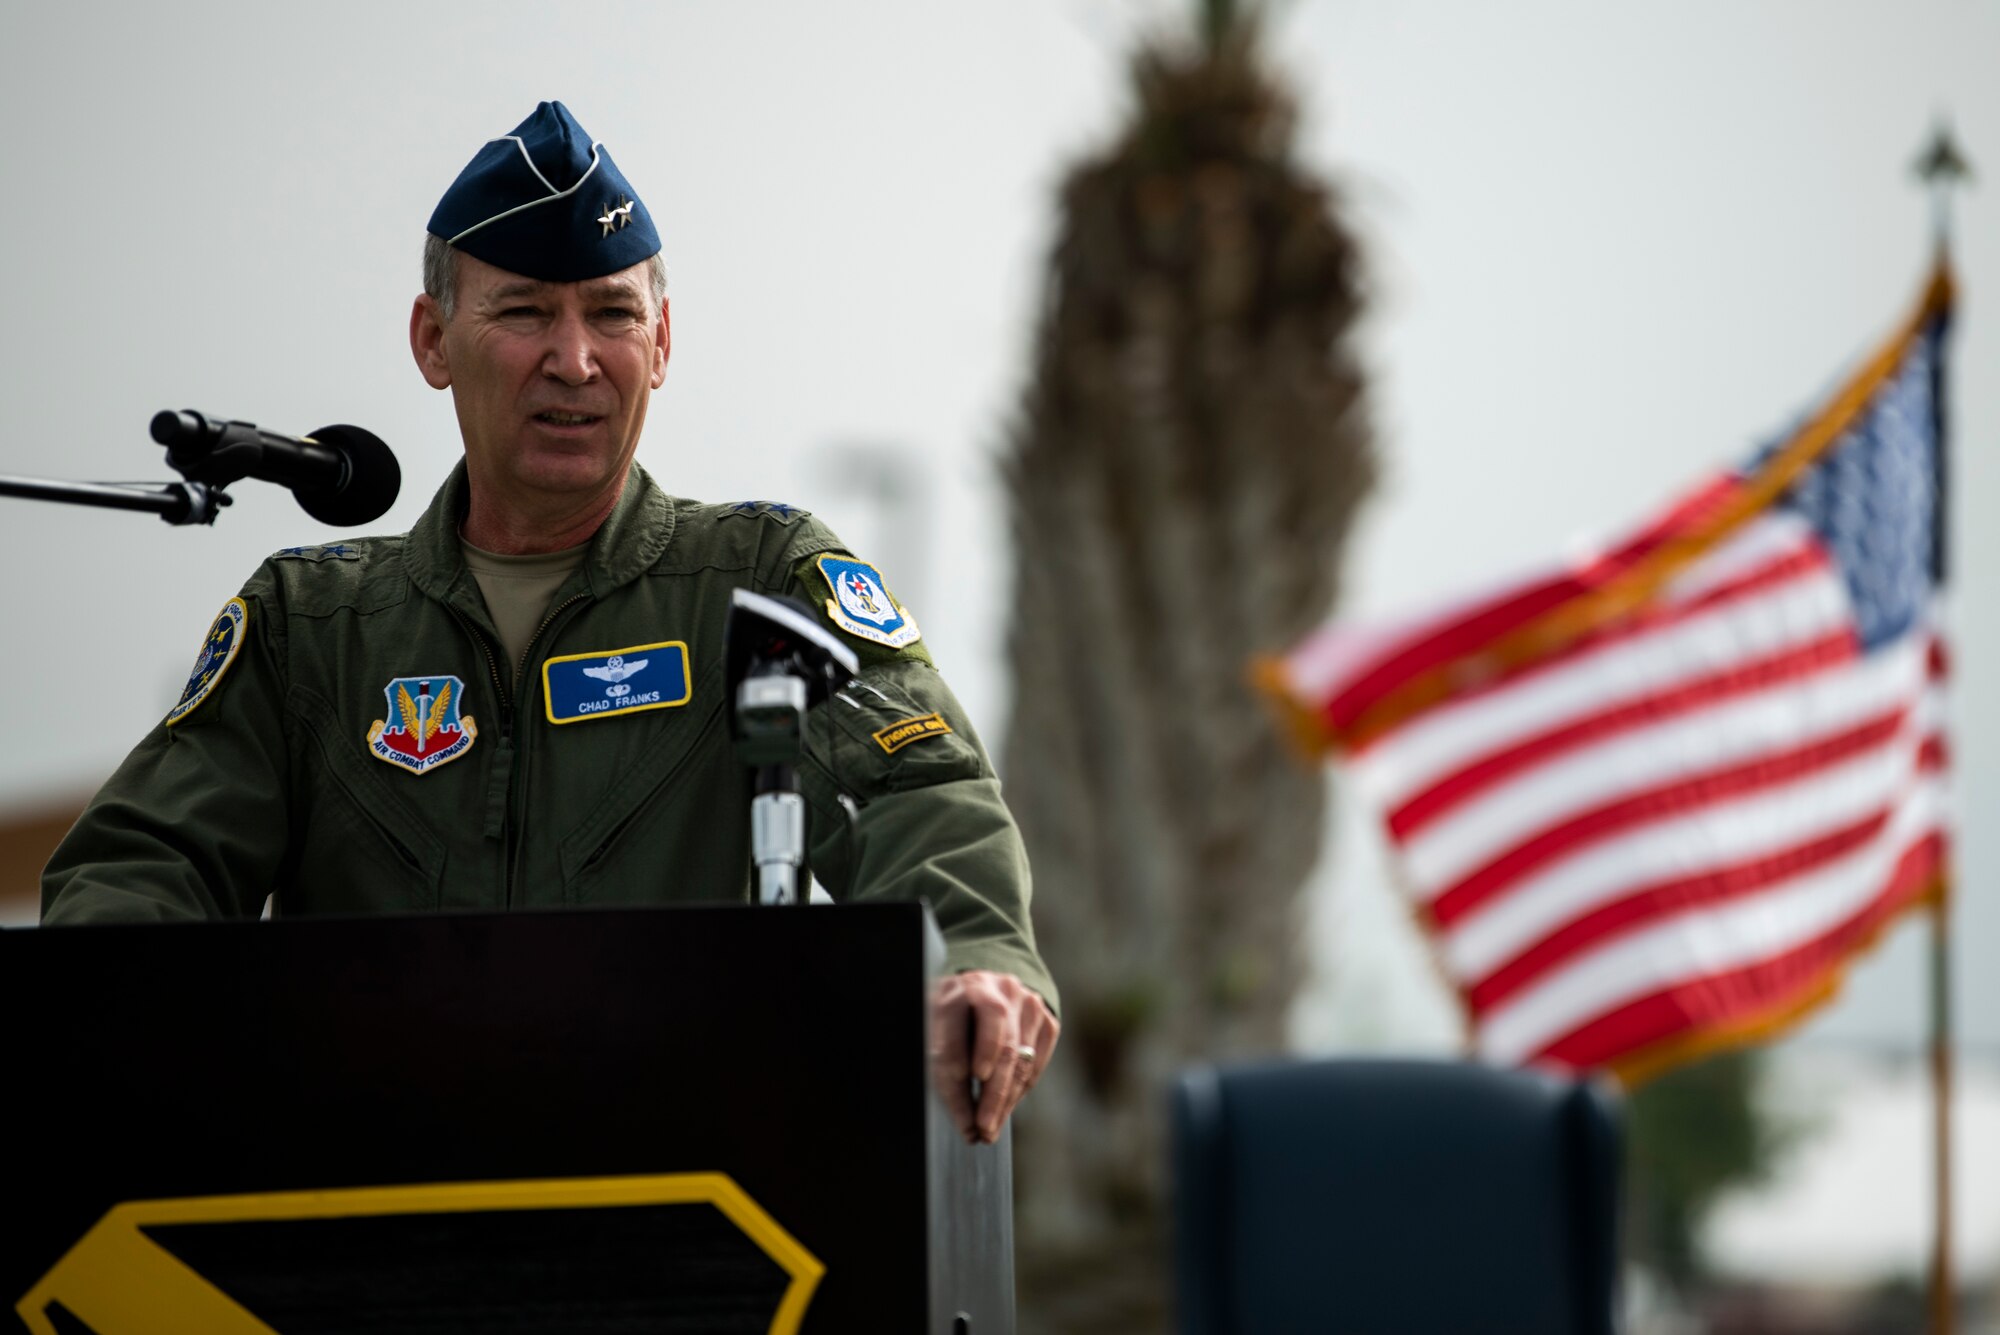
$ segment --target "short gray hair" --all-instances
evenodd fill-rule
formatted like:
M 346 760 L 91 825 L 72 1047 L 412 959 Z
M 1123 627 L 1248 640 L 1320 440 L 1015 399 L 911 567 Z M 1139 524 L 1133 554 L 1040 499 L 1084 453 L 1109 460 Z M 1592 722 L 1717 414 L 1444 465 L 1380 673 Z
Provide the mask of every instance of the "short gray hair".
M 423 290 L 436 304 L 444 320 L 449 321 L 453 318 L 456 302 L 457 258 L 461 253 L 435 234 L 426 233 L 422 262 Z M 668 289 L 668 274 L 663 252 L 656 252 L 648 261 L 651 293 L 656 311 L 664 305 Z

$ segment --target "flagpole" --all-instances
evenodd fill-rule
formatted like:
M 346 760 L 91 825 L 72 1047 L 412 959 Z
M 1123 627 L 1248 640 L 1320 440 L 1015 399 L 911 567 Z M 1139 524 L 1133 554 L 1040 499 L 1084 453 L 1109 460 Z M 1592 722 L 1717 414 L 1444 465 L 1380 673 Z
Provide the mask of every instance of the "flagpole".
M 1953 1335 L 1955 1324 L 1952 1254 L 1952 1192 L 1951 1188 L 1952 1136 L 1952 1018 L 1950 1000 L 1950 887 L 1948 882 L 1940 883 L 1930 916 L 1931 1017 L 1930 1060 L 1934 1120 L 1935 1220 L 1930 1282 L 1930 1327 L 1934 1335 Z
M 1952 1103 L 1954 1032 L 1951 987 L 1951 879 L 1948 869 L 1940 879 L 1931 907 L 1929 954 L 1929 1051 L 1933 1106 L 1934 1226 L 1929 1288 L 1930 1328 L 1932 1335 L 1952 1335 L 1955 1327 L 1955 1284 L 1952 1260 Z M 1941 118 L 1913 169 L 1931 192 L 1934 249 L 1940 269 L 1949 262 L 1951 235 L 1951 190 L 1971 176 L 1970 167 L 1956 147 L 1948 122 Z M 1934 577 L 1943 585 L 1949 529 L 1949 445 L 1942 365 L 1934 370 L 1939 480 Z

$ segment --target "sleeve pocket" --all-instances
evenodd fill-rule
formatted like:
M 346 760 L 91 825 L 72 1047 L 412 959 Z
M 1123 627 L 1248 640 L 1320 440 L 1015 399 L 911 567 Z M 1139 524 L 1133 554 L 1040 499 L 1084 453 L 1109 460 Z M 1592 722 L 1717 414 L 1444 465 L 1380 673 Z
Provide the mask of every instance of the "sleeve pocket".
M 866 668 L 859 678 L 819 708 L 820 721 L 809 729 L 807 748 L 827 768 L 841 788 L 863 802 L 877 796 L 987 775 L 986 758 L 971 738 L 948 691 L 925 689 L 938 679 L 934 669 L 919 663 L 898 663 Z

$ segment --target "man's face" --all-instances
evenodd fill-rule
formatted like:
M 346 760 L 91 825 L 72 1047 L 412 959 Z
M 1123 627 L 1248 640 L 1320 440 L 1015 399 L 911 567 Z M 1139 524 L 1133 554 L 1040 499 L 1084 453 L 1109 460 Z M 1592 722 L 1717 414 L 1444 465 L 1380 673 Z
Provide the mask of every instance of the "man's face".
M 582 502 L 621 483 L 639 441 L 650 393 L 662 384 L 670 345 L 666 311 L 654 310 L 646 262 L 604 277 L 566 284 L 525 279 L 463 253 L 459 254 L 454 317 L 445 322 L 428 296 L 419 299 L 412 317 L 412 349 L 429 384 L 451 388 L 475 490 L 531 505 L 560 497 Z

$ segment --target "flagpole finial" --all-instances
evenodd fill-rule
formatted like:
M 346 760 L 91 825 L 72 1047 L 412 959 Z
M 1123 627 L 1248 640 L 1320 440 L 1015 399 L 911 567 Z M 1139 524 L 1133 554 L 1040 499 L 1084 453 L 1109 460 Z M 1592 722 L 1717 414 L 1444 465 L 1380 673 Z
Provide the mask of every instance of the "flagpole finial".
M 1912 173 L 1929 184 L 1950 186 L 1961 180 L 1969 182 L 1974 179 L 1971 166 L 1959 147 L 1948 115 L 1940 114 L 1935 122 L 1929 141 L 1912 164 Z
M 1947 114 L 1940 113 L 1935 122 L 1929 140 L 1911 165 L 1912 174 L 1927 185 L 1932 195 L 1935 239 L 1941 253 L 1948 249 L 1950 234 L 1950 197 L 1954 188 L 1975 179 L 1970 163 L 1960 148 Z

